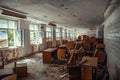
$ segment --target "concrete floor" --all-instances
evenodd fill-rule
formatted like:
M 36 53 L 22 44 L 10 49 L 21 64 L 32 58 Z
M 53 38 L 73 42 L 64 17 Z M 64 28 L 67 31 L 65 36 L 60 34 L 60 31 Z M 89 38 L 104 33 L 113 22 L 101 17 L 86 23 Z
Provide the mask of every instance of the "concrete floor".
M 19 62 L 27 63 L 28 72 L 28 76 L 26 77 L 20 78 L 16 80 L 69 80 L 68 75 L 68 73 L 65 75 L 67 75 L 66 77 L 62 78 L 61 76 L 65 73 L 66 73 L 66 68 L 64 71 L 64 67 L 65 69 L 66 67 L 65 63 L 64 65 L 52 64 L 43 64 L 42 59 L 42 53 L 38 53 L 30 57 L 28 57 L 18 61 Z M 7 72 L 12 72 L 14 65 L 13 61 L 11 64 L 10 62 L 7 66 L 6 64 L 4 70 L 2 70 L 0 71 Z

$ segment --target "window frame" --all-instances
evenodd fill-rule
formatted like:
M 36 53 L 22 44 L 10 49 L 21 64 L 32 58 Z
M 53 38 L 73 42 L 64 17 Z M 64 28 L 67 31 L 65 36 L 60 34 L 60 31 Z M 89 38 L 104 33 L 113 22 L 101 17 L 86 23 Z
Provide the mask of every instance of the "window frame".
M 16 37 L 18 36 L 14 33 L 19 30 L 20 30 L 18 24 L 19 24 L 17 20 L 13 20 L 9 19 L 0 18 L 0 22 L 1 21 L 6 21 L 6 24 L 4 24 L 8 27 L 2 27 L 2 22 L 0 24 L 0 30 L 6 30 L 7 32 L 7 37 L 8 37 L 7 42 L 7 46 L 5 47 L 0 47 L 0 48 L 4 48 L 9 47 L 7 48 L 16 47 L 22 47 L 22 34 L 21 36 L 22 32 L 21 30 L 20 33 L 21 37 L 20 35 L 21 39 L 19 42 L 21 44 L 17 45 L 16 42 Z M 13 33 L 12 37 L 13 35 L 13 44 L 11 46 L 9 43 L 10 38 L 9 40 L 10 37 L 9 36 L 10 36 L 9 31 L 13 32 L 12 35 Z M 11 26 L 10 22 L 13 22 L 13 25 Z M 12 27 L 13 26 L 15 27 Z
M 56 40 L 61 40 L 61 31 L 59 27 L 57 27 L 56 30 Z
M 53 37 L 52 35 L 53 31 L 53 28 L 50 26 L 46 26 L 46 38 L 46 42 L 48 42 L 52 41 Z M 48 27 L 50 30 L 47 29 Z
M 43 38 L 43 32 L 41 30 L 40 26 L 37 24 L 32 23 L 29 25 L 29 30 L 30 30 L 30 43 L 31 45 L 34 45 L 34 44 L 37 45 L 37 44 L 42 44 L 43 43 L 43 39 L 42 38 Z M 36 26 L 36 28 L 33 28 L 32 30 L 30 29 L 31 25 L 34 25 L 34 27 Z M 33 37 L 31 37 L 31 32 L 33 32 L 33 34 L 35 34 Z M 33 38 L 33 40 L 31 40 L 31 38 Z M 40 34 L 40 33 L 42 33 Z M 41 36 L 40 35 L 41 35 Z

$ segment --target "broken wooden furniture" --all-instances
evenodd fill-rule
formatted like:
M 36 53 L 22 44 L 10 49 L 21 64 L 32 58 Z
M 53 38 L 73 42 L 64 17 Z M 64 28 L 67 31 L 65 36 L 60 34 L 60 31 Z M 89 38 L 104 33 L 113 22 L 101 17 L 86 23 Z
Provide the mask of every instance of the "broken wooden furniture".
M 28 75 L 27 68 L 27 63 L 23 63 L 19 62 L 21 63 L 15 62 L 14 65 L 15 65 L 13 69 L 14 73 L 16 73 L 18 77 L 26 77 Z
M 12 74 L 8 76 L 7 76 L 0 80 L 17 80 L 17 74 Z
M 82 56 L 84 52 L 84 49 L 80 46 L 82 46 L 82 42 L 76 42 L 74 48 L 72 50 L 68 50 L 70 54 L 70 56 L 68 60 L 68 65 L 71 64 L 69 65 L 73 64 L 71 65 L 76 65 L 77 58 L 78 59 L 82 58 Z
M 57 57 L 56 50 L 57 52 L 57 48 L 49 48 L 43 51 L 43 63 L 51 63 L 53 58 L 56 58 Z
M 72 54 L 69 59 L 67 64 L 67 68 L 69 75 L 69 80 L 81 80 L 81 66 L 76 66 L 75 62 L 73 61 L 75 61 L 75 57 L 74 54 Z
M 67 67 L 69 75 L 69 80 L 81 80 L 81 66 L 76 64 L 78 63 L 78 60 L 80 62 L 82 58 L 83 49 L 82 51 L 81 47 L 79 50 L 75 50 L 71 51 L 71 54 L 67 64 Z
M 90 57 L 84 56 L 81 61 L 80 63 L 81 67 L 81 79 L 84 80 L 96 80 L 96 76 L 97 64 L 98 60 L 97 57 Z

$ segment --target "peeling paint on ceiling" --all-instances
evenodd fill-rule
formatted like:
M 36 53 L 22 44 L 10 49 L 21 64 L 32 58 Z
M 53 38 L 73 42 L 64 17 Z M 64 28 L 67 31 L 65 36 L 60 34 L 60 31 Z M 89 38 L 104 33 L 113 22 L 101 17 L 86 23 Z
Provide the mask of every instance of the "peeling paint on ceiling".
M 42 20 L 49 22 L 53 21 L 59 24 L 69 26 L 80 28 L 93 28 L 100 24 L 103 20 L 103 14 L 106 8 L 107 2 L 107 0 L 0 0 L 0 6 L 4 6 L 7 7 L 20 11 L 27 13 L 29 15 L 34 16 Z

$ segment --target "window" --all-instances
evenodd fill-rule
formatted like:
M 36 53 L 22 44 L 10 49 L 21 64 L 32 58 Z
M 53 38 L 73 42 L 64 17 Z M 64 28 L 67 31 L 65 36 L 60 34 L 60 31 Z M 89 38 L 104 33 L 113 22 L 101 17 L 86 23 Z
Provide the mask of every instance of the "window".
M 3 19 L 0 19 L 0 28 L 8 28 L 8 21 Z
M 67 40 L 71 39 L 70 38 L 70 32 L 71 31 L 67 30 Z
M 39 38 L 38 39 L 40 40 L 38 40 L 40 44 L 42 44 L 44 35 L 42 31 L 39 31 Z
M 38 25 L 36 24 L 30 24 L 30 44 L 42 44 L 42 38 L 43 34 L 40 29 Z
M 56 28 L 56 40 L 60 40 L 61 39 L 61 35 L 60 28 Z
M 0 30 L 0 48 L 3 47 L 8 47 L 8 35 L 6 34 L 8 34 L 7 31 L 8 30 Z
M 8 47 L 17 47 L 22 45 L 21 36 L 21 30 L 18 30 L 17 21 L 8 20 L 4 19 L 0 19 L 0 37 L 1 35 L 0 40 L 0 46 L 1 48 Z
M 46 28 L 46 42 L 51 41 L 52 41 L 52 28 L 48 26 Z
M 77 38 L 75 31 L 73 36 L 74 40 Z
M 66 39 L 66 30 L 64 29 L 62 29 L 62 39 Z
M 70 40 L 73 40 L 73 32 L 74 31 L 70 30 Z
M 15 35 L 15 44 L 16 42 L 15 46 L 24 46 L 24 41 L 23 37 L 24 33 L 23 35 L 23 30 L 16 30 L 15 33 L 16 37 Z

